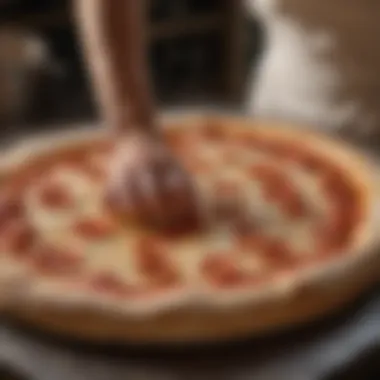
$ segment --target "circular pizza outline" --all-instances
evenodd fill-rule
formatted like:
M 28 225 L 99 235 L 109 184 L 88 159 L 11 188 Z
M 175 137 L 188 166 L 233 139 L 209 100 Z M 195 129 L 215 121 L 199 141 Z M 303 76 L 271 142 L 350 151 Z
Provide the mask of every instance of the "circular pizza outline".
M 180 115 L 163 118 L 167 128 L 194 128 L 198 125 L 213 121 L 226 127 L 245 131 L 253 127 L 258 134 L 275 140 L 290 141 L 294 144 L 306 144 L 318 155 L 322 155 L 333 162 L 347 174 L 356 186 L 360 187 L 362 208 L 367 216 L 365 222 L 355 228 L 357 234 L 350 248 L 344 254 L 329 261 L 298 272 L 292 272 L 292 277 L 282 276 L 261 288 L 259 287 L 228 291 L 196 289 L 184 292 L 181 288 L 163 292 L 158 296 L 121 303 L 119 299 L 114 299 L 108 295 L 96 294 L 92 295 L 85 291 L 66 292 L 59 286 L 54 287 L 49 280 L 45 283 L 30 277 L 27 268 L 10 266 L 0 266 L 0 302 L 9 310 L 28 307 L 42 307 L 47 310 L 57 309 L 89 311 L 121 316 L 126 320 L 130 317 L 137 318 L 174 313 L 178 310 L 204 310 L 213 311 L 234 309 L 249 305 L 250 310 L 258 310 L 263 304 L 272 303 L 282 304 L 297 297 L 304 289 L 314 288 L 326 291 L 333 287 L 343 287 L 347 282 L 354 281 L 358 274 L 373 266 L 379 255 L 375 248 L 377 244 L 376 225 L 378 214 L 378 206 L 377 185 L 374 177 L 375 167 L 371 162 L 342 143 L 337 143 L 316 133 L 276 123 L 247 120 L 243 117 L 206 115 L 189 116 Z M 25 158 L 33 158 L 75 145 L 79 146 L 102 140 L 105 132 L 92 128 L 54 134 L 37 138 L 19 145 L 5 153 L 0 170 L 4 178 L 21 164 Z

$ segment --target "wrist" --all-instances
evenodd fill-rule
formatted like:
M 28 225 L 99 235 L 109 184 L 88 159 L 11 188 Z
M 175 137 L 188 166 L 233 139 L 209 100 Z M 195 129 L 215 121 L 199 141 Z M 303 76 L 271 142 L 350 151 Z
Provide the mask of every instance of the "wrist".
M 148 136 L 157 138 L 159 134 L 155 119 L 150 113 L 144 112 L 129 112 L 128 107 L 120 107 L 116 108 L 114 107 L 106 116 L 106 123 L 111 129 L 113 133 L 119 136 L 124 135 L 136 134 Z

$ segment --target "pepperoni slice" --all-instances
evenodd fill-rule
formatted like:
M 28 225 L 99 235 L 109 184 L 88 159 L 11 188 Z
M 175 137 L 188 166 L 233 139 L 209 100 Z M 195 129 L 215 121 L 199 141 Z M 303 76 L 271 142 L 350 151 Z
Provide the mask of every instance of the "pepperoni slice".
M 95 151 L 100 154 L 105 155 L 111 153 L 115 146 L 115 141 L 111 140 L 105 141 L 103 140 L 102 142 L 98 144 L 94 150 Z
M 170 285 L 179 281 L 178 275 L 166 255 L 165 248 L 161 242 L 153 238 L 145 238 L 138 244 L 137 253 L 137 264 L 141 272 L 154 281 L 161 284 Z
M 206 139 L 208 140 L 217 142 L 223 140 L 225 137 L 225 130 L 224 132 L 223 127 L 218 121 L 212 120 L 211 120 L 207 122 L 207 124 L 203 127 L 202 132 L 202 136 Z
M 256 225 L 253 220 L 250 219 L 248 215 L 243 214 L 232 221 L 232 228 L 234 233 L 239 236 L 243 236 L 250 235 L 252 232 L 256 227 Z
M 116 230 L 116 225 L 107 219 L 105 218 L 88 218 L 90 219 L 85 219 L 78 221 L 74 227 L 75 232 L 82 237 L 89 240 L 96 239 L 103 239 L 111 236 Z
M 249 251 L 256 252 L 257 250 L 261 251 L 265 251 L 269 245 L 270 243 L 267 237 L 266 237 L 261 233 L 258 231 L 251 231 L 251 234 L 241 235 L 238 241 L 240 246 L 241 246 L 244 251 Z
M 43 246 L 38 248 L 34 251 L 33 258 L 34 263 L 37 269 L 42 273 L 50 275 L 72 275 L 76 274 L 80 271 L 83 261 L 81 257 L 76 253 L 72 251 L 56 247 L 47 246 Z
M 269 165 L 257 165 L 251 169 L 251 174 L 262 181 L 265 197 L 269 200 L 279 203 L 284 212 L 291 218 L 297 218 L 305 216 L 308 210 L 306 204 L 297 192 L 289 179 L 278 169 Z
M 264 138 L 261 136 L 255 135 L 250 138 L 247 138 L 245 144 L 246 146 L 259 152 L 267 154 L 269 153 L 273 153 L 273 146 L 274 142 L 270 140 Z
M 68 208 L 72 207 L 74 203 L 73 197 L 70 194 L 69 190 L 59 183 L 52 182 L 45 185 L 41 191 L 40 198 L 43 204 L 48 207 L 57 209 Z
M 214 254 L 207 257 L 202 264 L 201 269 L 202 273 L 213 283 L 218 286 L 225 288 L 228 288 L 245 284 L 248 280 L 248 275 L 236 266 L 231 258 L 227 257 L 222 254 Z
M 279 201 L 289 200 L 294 198 L 295 192 L 291 182 L 284 177 L 281 179 L 279 178 L 275 180 L 271 180 L 263 184 L 264 190 L 265 191 L 264 195 L 268 200 Z
M 190 156 L 183 159 L 184 166 L 190 171 L 191 171 L 197 174 L 206 174 L 211 172 L 212 168 L 212 164 L 209 162 L 204 158 L 194 155 L 196 156 Z
M 305 168 L 310 172 L 314 173 L 318 173 L 322 171 L 324 167 L 324 164 L 321 159 L 320 160 L 317 156 L 305 153 L 298 158 L 298 162 Z
M 243 131 L 239 133 L 233 133 L 233 135 L 229 137 L 229 141 L 233 142 L 233 143 L 236 147 L 240 147 L 242 149 L 253 149 L 257 148 L 258 142 L 258 137 L 250 131 L 250 132 Z
M 220 180 L 222 181 L 218 181 L 215 185 L 215 191 L 217 196 L 226 198 L 235 197 L 239 195 L 240 193 L 240 185 L 233 181 L 224 180 Z
M 222 158 L 223 162 L 227 164 L 228 165 L 238 165 L 241 161 L 241 157 L 240 152 L 241 154 L 241 147 L 239 150 L 239 147 L 232 146 L 224 149 L 223 157 Z
M 293 218 L 299 218 L 304 216 L 307 215 L 307 210 L 308 212 L 307 206 L 303 199 L 298 195 L 294 192 L 290 193 L 292 194 L 283 194 L 283 198 L 281 203 L 281 207 L 282 209 L 288 217 Z
M 115 275 L 111 273 L 102 273 L 93 278 L 90 282 L 92 287 L 99 292 L 110 293 L 119 296 L 128 296 L 131 292 L 131 287 L 125 282 L 120 279 Z
M 182 131 L 169 131 L 171 132 L 165 134 L 164 138 L 167 143 L 171 148 L 175 150 L 179 150 L 183 148 L 186 143 L 186 134 Z
M 85 162 L 83 165 L 83 169 L 85 173 L 89 175 L 92 179 L 97 180 L 101 180 L 105 178 L 106 172 L 104 167 L 102 167 L 100 163 L 92 161 L 88 161 L 90 162 Z
M 287 189 L 289 186 L 289 181 L 285 174 L 278 168 L 270 164 L 257 164 L 250 168 L 250 175 L 255 179 L 262 181 L 264 187 L 267 191 L 271 193 L 272 196 L 279 193 L 283 189 Z
M 22 217 L 24 213 L 24 206 L 21 200 L 10 197 L 3 197 L 0 201 L 0 229 L 6 227 L 7 223 L 14 220 Z
M 4 244 L 4 248 L 11 254 L 17 257 L 22 257 L 28 254 L 31 250 L 36 240 L 36 236 L 35 232 L 32 227 L 28 224 L 24 222 L 20 221 L 13 221 L 4 231 L 3 240 Z
M 323 238 L 325 245 L 329 246 L 335 249 L 343 246 L 348 243 L 351 235 L 352 230 L 354 226 L 355 222 L 354 214 L 349 210 L 343 210 L 336 206 L 334 211 L 333 209 L 329 219 L 324 227 L 319 230 L 320 234 Z
M 250 167 L 249 169 L 249 173 L 248 173 L 253 179 L 266 180 L 266 179 L 271 177 L 273 173 L 273 166 L 268 164 L 260 163 L 262 164 L 256 164 Z
M 348 179 L 343 176 L 337 171 L 332 171 L 329 173 L 327 173 L 324 179 L 324 186 L 328 195 L 332 198 L 334 202 L 339 204 L 344 208 L 352 208 L 356 203 L 356 194 L 355 190 L 352 186 Z
M 268 261 L 272 263 L 273 266 L 278 267 L 287 267 L 296 264 L 296 260 L 291 251 L 289 247 L 285 241 L 275 240 L 272 241 L 268 241 L 263 251 L 263 253 Z
M 295 149 L 294 144 L 291 143 L 286 141 L 278 141 L 267 140 L 267 141 L 262 143 L 262 145 L 267 152 L 277 156 L 280 156 L 282 158 L 289 158 L 293 156 Z
M 348 242 L 348 240 L 353 229 L 360 218 L 360 208 L 356 198 L 355 189 L 353 189 L 350 183 L 340 174 L 333 172 L 331 172 L 324 180 L 325 189 L 331 201 L 331 214 L 330 219 L 327 224 L 328 228 L 327 233 L 331 243 L 335 246 L 341 246 Z

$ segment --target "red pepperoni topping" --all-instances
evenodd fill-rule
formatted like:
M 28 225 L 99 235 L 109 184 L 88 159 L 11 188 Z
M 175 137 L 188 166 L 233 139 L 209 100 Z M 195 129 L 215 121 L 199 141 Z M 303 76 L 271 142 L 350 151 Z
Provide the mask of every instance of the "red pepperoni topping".
M 237 216 L 233 219 L 231 223 L 232 231 L 238 236 L 248 236 L 256 230 L 257 226 L 255 222 L 250 218 L 250 216 L 245 213 L 241 213 L 243 214 Z
M 110 236 L 114 233 L 116 229 L 116 225 L 112 223 L 112 222 L 105 218 L 93 218 L 81 220 L 77 222 L 74 228 L 75 232 L 82 237 L 88 239 L 101 239 L 106 238 Z
M 296 194 L 295 190 L 290 181 L 284 176 L 281 183 L 280 177 L 278 180 L 270 181 L 263 183 L 266 198 L 269 200 L 278 201 L 284 201 L 288 200 L 293 199 Z
M 259 252 L 274 266 L 279 266 L 281 267 L 291 265 L 295 263 L 295 259 L 289 247 L 285 241 L 274 240 L 259 233 L 255 233 L 244 237 L 240 242 L 243 249 L 250 250 L 253 252 Z
M 319 240 L 322 240 L 324 247 L 333 248 L 338 248 L 343 246 L 348 243 L 351 236 L 352 228 L 354 227 L 355 219 L 353 213 L 349 210 L 343 210 L 336 205 L 331 208 L 331 214 L 329 218 L 326 222 L 319 230 Z
M 234 133 L 230 136 L 228 141 L 232 143 L 236 147 L 241 147 L 239 148 L 244 149 L 246 148 L 251 150 L 252 148 L 256 148 L 257 144 L 257 136 L 253 134 L 251 133 L 253 132 L 244 132 L 246 131 L 238 133 Z
M 76 274 L 80 271 L 83 261 L 80 255 L 72 251 L 61 248 L 47 246 L 36 248 L 33 257 L 34 263 L 37 269 L 41 272 L 45 274 L 52 275 L 72 275 Z
M 68 189 L 61 184 L 52 182 L 45 185 L 41 192 L 40 196 L 42 203 L 46 206 L 51 208 L 55 208 L 59 209 L 73 207 L 74 201 Z
M 271 197 L 281 193 L 282 190 L 289 188 L 289 181 L 285 174 L 278 168 L 270 164 L 257 164 L 250 168 L 250 173 L 252 177 L 261 181 L 262 181 L 264 187 Z
M 295 188 L 285 174 L 275 167 L 268 165 L 258 165 L 253 167 L 251 173 L 257 178 L 262 180 L 262 185 L 264 189 L 265 195 L 268 199 L 279 203 L 283 211 L 291 218 L 298 218 L 307 215 L 307 208 L 306 204 L 297 192 Z
M 126 296 L 131 294 L 131 287 L 125 282 L 124 282 L 115 275 L 110 273 L 102 273 L 91 279 L 91 284 L 94 289 L 99 292 L 110 293 L 119 296 Z
M 275 141 L 267 140 L 269 141 L 262 142 L 262 145 L 265 150 L 270 153 L 274 155 L 279 156 L 283 158 L 290 158 L 294 157 L 295 152 L 299 151 L 298 150 L 293 144 L 287 141 Z
M 242 235 L 241 235 L 239 241 L 238 239 L 238 243 L 244 251 L 248 253 L 265 252 L 269 250 L 271 245 L 271 242 L 269 238 L 264 235 L 259 231 L 254 231 L 250 233 L 252 234 Z
M 291 218 L 299 218 L 304 216 L 307 215 L 307 211 L 308 211 L 306 203 L 304 201 L 296 192 L 292 191 L 291 193 L 285 194 L 282 195 L 281 203 L 281 207 L 283 211 L 288 216 Z
M 100 144 L 98 144 L 94 150 L 95 151 L 100 154 L 104 155 L 105 154 L 109 154 L 114 149 L 115 145 L 115 141 L 112 140 L 106 141 L 103 140 Z
M 316 156 L 309 154 L 304 153 L 303 156 L 298 159 L 298 160 L 302 166 L 311 172 L 315 173 L 323 171 L 324 165 L 321 159 L 320 159 Z
M 269 139 L 265 139 L 261 137 L 256 137 L 251 140 L 251 146 L 259 151 L 272 155 L 280 159 L 299 161 L 303 155 L 300 149 L 300 147 L 289 141 L 279 141 L 281 140 L 276 141 Z
M 235 265 L 232 259 L 223 255 L 215 254 L 206 258 L 202 264 L 201 269 L 202 273 L 213 283 L 218 286 L 227 288 L 237 286 L 244 285 L 249 279 L 247 274 L 245 273 Z
M 139 243 L 137 251 L 137 264 L 141 272 L 156 282 L 167 285 L 175 283 L 179 280 L 177 273 L 171 264 L 166 254 L 164 245 L 160 241 L 153 238 L 146 238 Z
M 360 218 L 360 208 L 356 196 L 355 189 L 353 189 L 347 180 L 339 173 L 333 171 L 327 175 L 324 181 L 324 185 L 327 193 L 331 201 L 331 215 L 324 230 L 324 232 L 330 243 L 335 247 L 341 246 L 347 243 L 351 235 L 353 229 Z
M 189 156 L 191 157 L 186 157 L 183 159 L 185 167 L 189 170 L 194 172 L 198 174 L 202 174 L 209 173 L 212 169 L 212 164 L 205 159 L 201 157 L 197 156 Z
M 224 151 L 222 159 L 226 164 L 234 165 L 238 165 L 241 160 L 241 155 L 240 157 L 241 149 L 238 147 L 233 146 L 229 148 L 225 148 Z
M 240 185 L 235 182 L 226 180 L 218 181 L 215 185 L 215 191 L 217 196 L 220 197 L 229 198 L 238 196 L 240 193 Z
M 36 236 L 35 232 L 32 227 L 28 224 L 22 221 L 15 221 L 10 224 L 7 227 L 3 232 L 3 237 L 4 248 L 10 252 L 13 255 L 20 257 L 27 255 L 31 250 L 36 240 Z
M 187 140 L 186 138 L 186 134 L 182 131 L 170 131 L 169 133 L 165 134 L 165 140 L 170 147 L 175 150 L 183 148 L 186 144 Z
M 83 168 L 84 172 L 89 175 L 92 179 L 97 180 L 101 180 L 105 178 L 106 173 L 105 169 L 100 163 L 92 161 L 91 161 L 84 163 Z
M 216 141 L 221 141 L 225 136 L 225 131 L 223 130 L 223 126 L 221 125 L 216 121 L 210 121 L 203 127 L 202 132 L 203 137 L 207 139 L 207 140 Z
M 273 266 L 280 267 L 287 267 L 296 264 L 296 258 L 292 254 L 291 250 L 285 241 L 274 240 L 272 241 L 268 241 L 268 243 L 264 249 L 263 253 L 268 261 L 272 263 Z
M 0 200 L 0 229 L 5 228 L 8 222 L 22 217 L 24 213 L 24 207 L 22 203 L 19 199 L 15 199 L 11 197 L 5 197 Z
M 346 178 L 339 172 L 332 171 L 326 174 L 324 181 L 324 185 L 327 193 L 333 200 L 342 206 L 351 208 L 356 205 L 356 194 L 355 190 Z

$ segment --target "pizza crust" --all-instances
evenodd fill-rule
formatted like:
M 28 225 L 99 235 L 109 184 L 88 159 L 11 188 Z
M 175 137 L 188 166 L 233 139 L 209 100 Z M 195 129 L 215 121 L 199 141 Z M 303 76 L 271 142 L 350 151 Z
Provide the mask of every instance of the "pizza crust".
M 201 289 L 189 291 L 183 289 L 134 303 L 122 304 L 117 300 L 90 294 L 86 292 L 67 292 L 64 287 L 52 287 L 50 283 L 31 284 L 26 281 L 7 297 L 0 297 L 8 314 L 14 317 L 55 332 L 87 339 L 113 341 L 157 342 L 227 338 L 248 333 L 258 333 L 298 323 L 317 317 L 340 307 L 360 294 L 378 280 L 380 268 L 380 256 L 377 250 L 378 238 L 376 232 L 379 205 L 376 179 L 374 175 L 377 169 L 366 157 L 341 144 L 312 132 L 276 124 L 253 122 L 245 118 L 203 115 L 164 119 L 168 127 L 181 125 L 185 128 L 194 128 L 206 120 L 219 121 L 228 128 L 244 131 L 254 126 L 257 131 L 274 139 L 291 140 L 293 144 L 309 144 L 315 152 L 326 157 L 340 167 L 360 190 L 362 207 L 368 211 L 367 222 L 357 228 L 349 251 L 342 257 L 301 272 L 295 276 L 279 278 L 268 286 L 239 292 L 205 291 Z M 18 166 L 24 158 L 50 152 L 56 149 L 99 140 L 104 136 L 101 130 L 81 130 L 27 142 L 6 153 L 0 169 L 4 176 Z M 0 269 L 0 295 L 3 275 Z
M 308 287 L 278 299 L 269 299 L 265 302 L 248 304 L 244 307 L 235 308 L 231 307 L 223 310 L 209 308 L 205 310 L 189 307 L 172 310 L 168 313 L 140 318 L 126 319 L 124 315 L 102 313 L 100 308 L 92 311 L 80 310 L 76 308 L 63 309 L 19 307 L 9 312 L 9 316 L 40 330 L 79 340 L 98 343 L 154 344 L 165 343 L 195 343 L 241 338 L 273 332 L 299 324 L 313 321 L 329 313 L 339 310 L 355 300 L 378 281 L 380 270 L 380 262 L 370 262 L 371 273 L 366 269 L 337 286 Z

